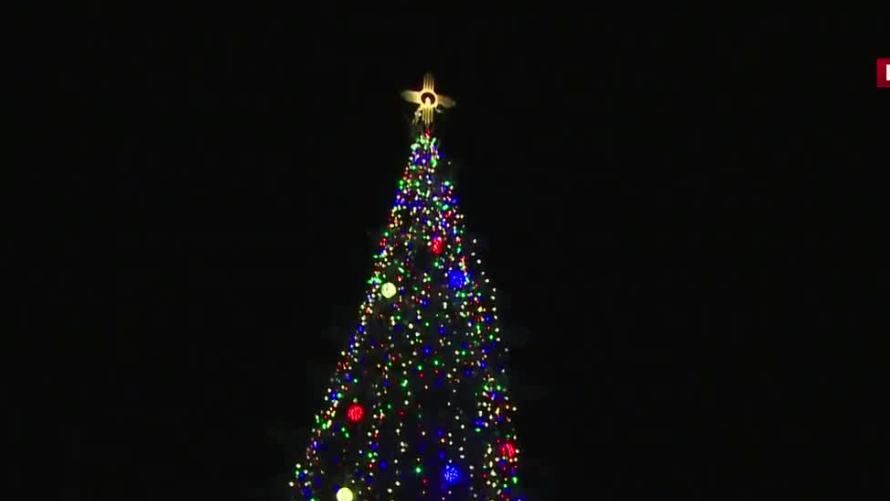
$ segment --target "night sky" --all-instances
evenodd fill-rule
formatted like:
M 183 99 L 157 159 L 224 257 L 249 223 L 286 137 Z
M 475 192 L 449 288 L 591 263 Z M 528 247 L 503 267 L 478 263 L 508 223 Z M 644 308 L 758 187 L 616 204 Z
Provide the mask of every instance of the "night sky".
M 506 340 L 514 348 L 509 373 L 520 404 L 518 431 L 523 444 L 529 499 L 662 499 L 699 494 L 711 499 L 761 499 L 833 467 L 827 462 L 800 474 L 787 467 L 795 454 L 818 449 L 810 401 L 860 390 L 836 384 L 799 330 L 834 320 L 812 284 L 832 277 L 807 275 L 821 241 L 835 224 L 831 217 L 809 218 L 828 200 L 832 171 L 824 166 L 844 150 L 826 119 L 849 105 L 820 97 L 823 88 L 802 86 L 794 71 L 837 53 L 811 38 L 788 36 L 787 24 L 769 17 L 663 11 L 543 14 L 497 10 L 468 16 L 442 4 L 397 13 L 314 6 L 279 12 L 247 12 L 218 5 L 204 12 L 85 12 L 91 23 L 73 23 L 41 41 L 55 70 L 50 85 L 60 94 L 57 122 L 71 155 L 55 159 L 61 169 L 39 181 L 45 200 L 30 216 L 53 220 L 53 231 L 32 230 L 30 240 L 44 264 L 25 267 L 35 308 L 19 313 L 30 326 L 42 326 L 40 363 L 28 369 L 19 412 L 8 414 L 7 428 L 23 451 L 7 474 L 29 489 L 38 486 L 64 500 L 285 500 L 292 464 L 301 459 L 325 383 L 356 319 L 375 250 L 409 152 L 411 107 L 398 92 L 419 87 L 424 71 L 435 73 L 438 90 L 457 99 L 458 106 L 436 118 L 441 151 L 450 160 L 468 231 L 483 243 L 484 264 L 499 291 Z M 872 92 L 871 62 L 861 85 Z M 817 26 L 835 27 L 828 15 Z

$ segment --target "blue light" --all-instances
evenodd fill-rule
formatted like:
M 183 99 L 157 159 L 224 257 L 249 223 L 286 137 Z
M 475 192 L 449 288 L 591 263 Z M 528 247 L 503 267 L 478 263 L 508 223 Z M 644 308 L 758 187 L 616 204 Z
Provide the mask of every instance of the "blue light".
M 468 280 L 467 275 L 463 271 L 459 270 L 451 270 L 448 275 L 449 283 L 452 288 L 460 288 L 467 284 Z
M 443 474 L 444 480 L 450 484 L 455 483 L 460 477 L 459 471 L 454 465 L 449 465 L 445 467 Z

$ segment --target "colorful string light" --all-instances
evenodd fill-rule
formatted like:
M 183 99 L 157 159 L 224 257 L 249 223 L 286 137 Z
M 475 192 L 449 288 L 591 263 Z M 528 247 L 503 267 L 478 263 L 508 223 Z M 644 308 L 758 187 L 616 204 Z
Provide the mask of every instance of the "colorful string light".
M 512 418 L 517 409 L 506 386 L 504 361 L 509 349 L 501 342 L 494 287 L 490 283 L 474 249 L 476 242 L 467 239 L 453 184 L 435 173 L 440 160 L 437 141 L 428 129 L 414 142 L 378 251 L 373 255 L 374 267 L 352 339 L 342 354 L 324 397 L 324 409 L 316 415 L 305 463 L 296 464 L 294 488 L 304 501 L 358 501 L 410 499 L 501 501 L 521 501 L 517 441 Z

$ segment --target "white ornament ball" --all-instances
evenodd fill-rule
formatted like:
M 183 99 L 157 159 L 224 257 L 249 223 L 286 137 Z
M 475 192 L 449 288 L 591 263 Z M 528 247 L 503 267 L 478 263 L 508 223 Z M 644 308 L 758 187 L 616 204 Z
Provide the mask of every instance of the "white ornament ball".
M 336 496 L 336 501 L 353 501 L 354 497 L 353 493 L 350 489 L 346 487 L 342 487 L 337 491 Z
M 396 289 L 395 285 L 390 282 L 388 282 L 382 285 L 381 292 L 383 297 L 388 299 L 393 297 L 396 293 Z

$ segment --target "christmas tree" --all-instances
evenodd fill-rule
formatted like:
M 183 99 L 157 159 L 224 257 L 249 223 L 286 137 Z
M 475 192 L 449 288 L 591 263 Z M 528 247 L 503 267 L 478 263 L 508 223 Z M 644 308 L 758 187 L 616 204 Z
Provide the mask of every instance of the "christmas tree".
M 426 75 L 422 91 L 404 91 L 403 98 L 419 105 L 414 119 L 423 126 L 414 143 L 377 253 L 356 327 L 325 392 L 323 408 L 316 416 L 305 458 L 296 464 L 293 486 L 304 501 L 450 500 L 521 501 L 519 470 L 520 449 L 512 417 L 517 409 L 507 388 L 505 362 L 508 349 L 502 343 L 494 291 L 474 248 L 475 240 L 468 242 L 453 183 L 436 172 L 442 161 L 431 127 L 434 113 L 453 105 L 455 101 L 434 91 L 432 76 Z

